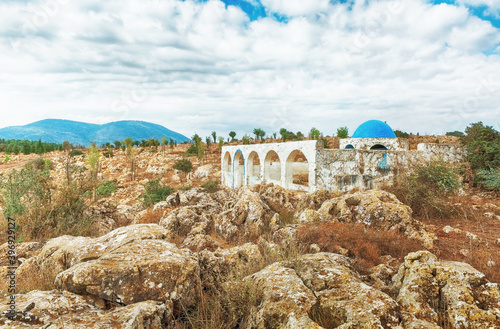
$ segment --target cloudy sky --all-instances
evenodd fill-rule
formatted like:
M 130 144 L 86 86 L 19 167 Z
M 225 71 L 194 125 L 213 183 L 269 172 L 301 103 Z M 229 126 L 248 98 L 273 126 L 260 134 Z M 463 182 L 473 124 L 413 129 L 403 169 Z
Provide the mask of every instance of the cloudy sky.
M 463 130 L 468 123 L 481 121 L 500 130 L 500 0 L 454 0 L 440 1 L 418 0 L 208 0 L 105 0 L 2 0 L 0 7 L 0 127 L 25 124 L 45 118 L 58 118 L 99 123 L 121 120 L 141 120 L 154 122 L 189 136 L 196 132 L 206 137 L 213 129 L 222 135 L 236 129 L 239 137 L 259 126 L 269 134 L 283 127 L 295 131 L 308 132 L 313 125 L 329 136 L 340 126 L 348 126 L 351 132 L 366 119 L 381 119 L 396 129 L 416 133 L 441 133 L 454 130 Z

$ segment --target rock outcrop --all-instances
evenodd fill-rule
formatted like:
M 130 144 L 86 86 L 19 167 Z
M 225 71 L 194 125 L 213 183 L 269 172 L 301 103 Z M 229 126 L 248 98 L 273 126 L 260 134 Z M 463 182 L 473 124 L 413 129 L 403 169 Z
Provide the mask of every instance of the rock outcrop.
M 81 294 L 95 295 L 103 299 L 124 305 L 150 300 L 163 301 L 171 300 L 175 303 L 180 303 L 185 307 L 189 307 L 194 304 L 199 285 L 200 272 L 197 257 L 187 249 L 179 249 L 173 244 L 160 240 L 136 240 L 106 253 L 97 259 L 80 263 L 59 274 L 56 278 L 55 283 L 58 288 Z
M 163 303 L 152 301 L 146 301 L 122 307 L 116 307 L 107 311 L 104 300 L 91 296 L 79 295 L 68 292 L 54 291 L 32 291 L 24 295 L 16 295 L 16 305 L 18 312 L 13 322 L 4 316 L 7 309 L 7 298 L 0 299 L 0 326 L 11 328 L 55 328 L 59 329 L 70 328 L 117 328 L 128 329 L 145 328 L 158 329 L 163 328 L 166 321 L 172 314 L 172 303 Z
M 500 290 L 498 284 L 489 283 L 483 274 L 466 263 L 447 261 L 439 261 L 436 256 L 426 251 L 419 251 L 408 255 L 393 279 L 394 288 L 397 292 L 397 302 L 416 318 L 450 328 L 500 328 Z
M 307 222 L 330 221 L 360 223 L 374 228 L 386 230 L 394 230 L 404 232 L 410 237 L 420 240 L 428 248 L 432 248 L 435 238 L 434 234 L 428 232 L 422 223 L 412 218 L 412 212 L 411 208 L 402 204 L 393 194 L 375 189 L 351 194 L 347 194 L 324 201 L 318 210 L 310 209 L 305 209 L 298 213 L 298 220 L 303 223 Z M 313 205 L 317 206 L 314 202 Z

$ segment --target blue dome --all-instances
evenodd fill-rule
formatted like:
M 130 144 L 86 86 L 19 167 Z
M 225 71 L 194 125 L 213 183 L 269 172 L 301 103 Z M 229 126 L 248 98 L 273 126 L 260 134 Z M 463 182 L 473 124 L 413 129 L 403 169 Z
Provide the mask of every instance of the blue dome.
M 381 121 L 377 120 L 369 120 L 360 125 L 356 130 L 352 136 L 352 138 L 397 138 L 391 127 L 387 124 Z

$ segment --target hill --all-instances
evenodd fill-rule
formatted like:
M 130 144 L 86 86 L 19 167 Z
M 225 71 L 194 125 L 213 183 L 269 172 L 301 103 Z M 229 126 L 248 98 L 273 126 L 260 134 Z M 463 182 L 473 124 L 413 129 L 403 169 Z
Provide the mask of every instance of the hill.
M 141 121 L 118 121 L 100 125 L 69 120 L 53 119 L 46 119 L 21 126 L 13 126 L 0 129 L 0 138 L 7 139 L 36 140 L 40 139 L 45 142 L 61 143 L 66 140 L 72 143 L 87 146 L 91 141 L 95 142 L 99 145 L 108 142 L 112 142 L 116 140 L 122 140 L 128 137 L 138 140 L 153 138 L 159 139 L 164 136 L 168 139 L 171 138 L 178 143 L 190 140 L 187 137 L 157 124 Z

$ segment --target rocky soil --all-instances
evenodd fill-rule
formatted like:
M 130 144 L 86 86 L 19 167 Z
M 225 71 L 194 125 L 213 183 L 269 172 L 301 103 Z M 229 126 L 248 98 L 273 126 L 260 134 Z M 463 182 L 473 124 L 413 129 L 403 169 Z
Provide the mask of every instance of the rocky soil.
M 211 193 L 199 187 L 202 182 L 219 178 L 218 158 L 215 148 L 204 163 L 195 161 L 194 171 L 186 178 L 171 168 L 174 161 L 185 151 L 182 145 L 167 153 L 143 151 L 138 157 L 138 180 L 130 181 L 125 155 L 119 152 L 112 158 L 103 160 L 101 176 L 117 183 L 118 188 L 114 195 L 92 204 L 88 211 L 101 221 L 94 237 L 61 236 L 47 241 L 18 243 L 16 317 L 12 321 L 5 316 L 8 308 L 7 280 L 0 280 L 0 326 L 9 328 L 355 328 L 500 328 L 500 287 L 490 280 L 500 269 L 493 256 L 482 261 L 481 271 L 464 262 L 469 256 L 499 253 L 500 212 L 498 200 L 481 197 L 472 200 L 481 220 L 468 225 L 465 221 L 423 222 L 413 217 L 411 209 L 390 193 L 376 190 L 336 195 L 321 190 L 311 194 L 287 191 L 274 185 L 260 185 L 235 191 L 223 188 Z M 366 229 L 399 234 L 406 241 L 412 241 L 422 247 L 401 257 L 384 255 L 370 268 L 363 267 L 360 256 L 340 246 L 333 253 L 324 242 L 300 239 L 300 229 L 325 223 L 340 223 L 344 225 L 360 225 Z M 189 189 L 180 189 L 149 209 L 137 201 L 143 193 L 143 183 L 161 174 L 164 183 L 178 187 L 192 185 Z M 64 154 L 50 154 L 55 164 L 55 180 L 63 179 Z M 4 279 L 8 271 L 7 243 L 0 246 L 0 273 Z M 8 168 L 0 166 L 0 171 L 7 171 L 28 161 L 20 155 Z M 71 160 L 86 165 L 83 157 Z

